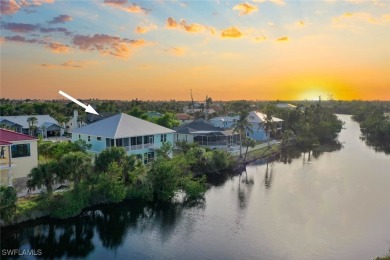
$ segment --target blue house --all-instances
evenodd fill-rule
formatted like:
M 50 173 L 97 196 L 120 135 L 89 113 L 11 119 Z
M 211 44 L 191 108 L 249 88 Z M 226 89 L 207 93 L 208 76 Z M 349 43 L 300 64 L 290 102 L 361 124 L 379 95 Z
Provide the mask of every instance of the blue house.
M 156 150 L 160 149 L 164 142 L 169 142 L 173 144 L 175 131 L 147 121 L 131 116 L 127 114 L 121 113 L 112 116 L 73 130 L 72 135 L 72 142 L 74 142 L 81 139 L 92 145 L 91 152 L 98 153 L 109 147 L 123 147 L 129 155 L 134 154 L 138 156 L 145 164 L 152 160 L 156 157 Z
M 249 114 L 247 119 L 250 124 L 251 132 L 250 130 L 246 131 L 246 136 L 255 140 L 263 140 L 261 141 L 267 140 L 267 134 L 265 130 L 264 123 L 266 120 L 266 114 L 259 112 L 255 111 L 251 111 Z M 239 121 L 239 116 L 227 116 L 223 117 L 218 117 L 210 119 L 210 123 L 217 127 L 221 127 L 225 129 L 230 129 L 234 127 L 238 119 Z M 275 128 L 275 131 L 281 131 L 282 127 L 283 120 L 279 118 L 272 117 L 272 122 Z

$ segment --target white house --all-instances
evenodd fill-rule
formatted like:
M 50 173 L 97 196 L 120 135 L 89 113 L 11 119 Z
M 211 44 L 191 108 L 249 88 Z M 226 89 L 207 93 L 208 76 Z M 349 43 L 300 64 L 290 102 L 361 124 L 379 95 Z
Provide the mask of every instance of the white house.
M 37 138 L 27 135 L 4 129 L 0 129 L 0 185 L 7 185 L 12 186 L 13 182 L 26 177 L 30 173 L 31 169 L 38 165 Z
M 210 123 L 217 127 L 220 127 L 226 129 L 233 128 L 237 120 L 239 120 L 239 116 L 224 116 L 222 117 L 217 117 L 210 119 Z
M 169 142 L 173 145 L 175 131 L 147 121 L 131 116 L 127 114 L 121 113 L 98 121 L 94 123 L 73 130 L 72 135 L 72 142 L 74 142 L 81 139 L 92 145 L 91 152 L 98 153 L 109 147 L 122 147 L 126 150 L 127 154 L 136 154 L 145 164 L 152 160 L 156 157 L 156 150 L 160 149 L 164 142 Z
M 293 110 L 297 108 L 297 106 L 287 103 L 278 103 L 277 102 L 276 107 L 283 109 L 288 109 Z
M 36 125 L 37 129 L 37 133 L 45 137 L 56 136 L 61 135 L 62 137 L 64 130 L 60 125 L 54 118 L 49 115 L 22 115 L 20 116 L 0 116 L 0 125 L 3 125 L 17 132 L 26 134 L 30 134 L 30 127 L 28 122 L 28 118 L 33 117 L 37 119 Z

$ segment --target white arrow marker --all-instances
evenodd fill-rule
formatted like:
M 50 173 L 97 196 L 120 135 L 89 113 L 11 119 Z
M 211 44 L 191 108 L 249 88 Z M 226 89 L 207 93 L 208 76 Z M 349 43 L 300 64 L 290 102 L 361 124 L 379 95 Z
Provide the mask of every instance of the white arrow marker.
M 85 112 L 94 114 L 99 115 L 94 109 L 91 105 L 88 105 L 88 106 L 84 104 L 76 99 L 65 93 L 63 91 L 59 91 L 59 95 L 60 94 L 70 100 L 77 104 L 85 109 Z

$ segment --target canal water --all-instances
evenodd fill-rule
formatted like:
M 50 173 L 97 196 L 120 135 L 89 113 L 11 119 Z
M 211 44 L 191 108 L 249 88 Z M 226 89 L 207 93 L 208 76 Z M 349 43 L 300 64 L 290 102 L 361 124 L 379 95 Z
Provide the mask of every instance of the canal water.
M 41 249 L 45 258 L 73 258 L 86 257 L 92 259 L 301 259 L 370 259 L 375 256 L 385 255 L 390 248 L 390 156 L 376 152 L 360 140 L 359 125 L 351 120 L 350 116 L 340 115 L 345 124 L 338 138 L 342 145 L 337 150 L 314 154 L 290 153 L 269 164 L 247 166 L 247 174 L 225 179 L 216 179 L 214 185 L 206 192 L 204 200 L 186 204 L 178 203 L 169 205 L 145 204 L 130 202 L 101 207 L 87 211 L 81 216 L 65 221 L 41 220 L 1 230 L 1 249 Z

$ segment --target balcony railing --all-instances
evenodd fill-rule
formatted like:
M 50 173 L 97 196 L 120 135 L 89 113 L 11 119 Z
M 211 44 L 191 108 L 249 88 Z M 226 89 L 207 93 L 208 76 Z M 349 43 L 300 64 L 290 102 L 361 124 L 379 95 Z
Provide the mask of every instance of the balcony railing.
M 145 143 L 147 144 L 143 144 L 128 146 L 124 146 L 125 150 L 128 151 L 138 150 L 143 149 L 150 148 L 154 148 L 154 143 Z

